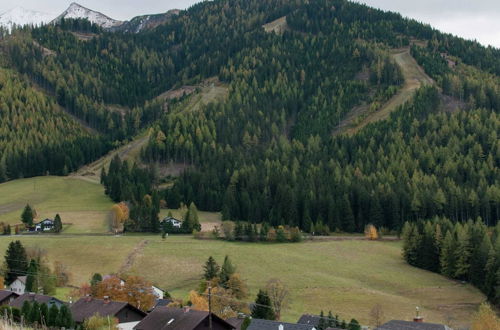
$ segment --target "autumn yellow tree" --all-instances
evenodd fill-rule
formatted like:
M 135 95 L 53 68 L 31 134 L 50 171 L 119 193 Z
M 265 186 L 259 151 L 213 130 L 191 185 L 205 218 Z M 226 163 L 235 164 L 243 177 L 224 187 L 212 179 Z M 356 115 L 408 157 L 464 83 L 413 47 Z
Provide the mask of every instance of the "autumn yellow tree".
M 140 277 L 136 276 L 128 276 L 125 280 L 125 284 L 123 288 L 127 295 L 127 301 L 132 305 L 142 310 L 146 311 L 150 309 L 154 306 L 155 300 L 155 296 L 154 296 L 151 283 Z
M 83 329 L 88 330 L 93 330 L 114 329 L 118 329 L 118 319 L 111 317 L 104 317 L 97 313 L 91 317 L 85 320 L 83 324 Z
M 377 229 L 374 225 L 370 224 L 365 227 L 365 237 L 370 240 L 377 240 L 379 237 Z
M 122 284 L 122 280 L 116 276 L 109 276 L 97 284 L 95 292 L 96 298 L 102 298 L 106 296 L 111 300 L 118 301 L 128 301 L 126 292 L 123 289 L 124 285 Z
M 123 231 L 123 225 L 125 221 L 129 218 L 129 209 L 127 205 L 123 202 L 119 202 L 121 203 L 115 204 L 112 206 L 111 215 L 111 227 L 114 232 L 119 232 Z
M 500 330 L 500 320 L 496 314 L 488 303 L 484 303 L 480 305 L 478 312 L 477 311 L 474 315 L 471 330 Z

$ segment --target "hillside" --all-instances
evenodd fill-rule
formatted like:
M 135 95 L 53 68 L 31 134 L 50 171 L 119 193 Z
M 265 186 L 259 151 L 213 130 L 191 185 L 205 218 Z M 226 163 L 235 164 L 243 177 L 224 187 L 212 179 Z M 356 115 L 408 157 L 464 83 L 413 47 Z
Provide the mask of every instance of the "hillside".
M 35 245 L 46 250 L 51 260 L 59 260 L 69 267 L 73 275 L 72 283 L 77 285 L 88 280 L 93 272 L 105 274 L 119 271 L 136 246 L 143 246 L 132 261 L 131 273 L 144 276 L 177 297 L 187 297 L 188 291 L 198 286 L 203 262 L 211 255 L 221 262 L 228 253 L 244 279 L 248 281 L 251 295 L 246 301 L 252 301 L 257 291 L 271 278 L 280 278 L 290 287 L 292 298 L 290 308 L 285 310 L 282 320 L 295 322 L 302 313 L 317 313 L 321 310 L 331 310 L 344 318 L 354 317 L 364 324 L 370 323 L 369 310 L 377 303 L 382 304 L 387 318 L 410 319 L 414 314 L 415 306 L 420 306 L 427 321 L 446 323 L 452 326 L 466 326 L 478 304 L 484 300 L 484 296 L 471 286 L 448 280 L 438 275 L 406 265 L 400 255 L 400 244 L 362 241 L 317 242 L 283 245 L 279 244 L 263 245 L 194 240 L 188 237 L 169 237 L 164 241 L 158 236 L 146 236 L 136 235 L 111 238 L 105 237 L 63 237 L 56 239 L 49 237 L 19 237 L 26 246 Z M 0 249 L 4 249 L 10 239 L 4 237 L 0 241 Z M 155 268 L 156 272 L 143 272 Z
M 39 221 L 48 218 L 54 219 L 55 213 L 59 213 L 65 226 L 64 233 L 104 233 L 109 231 L 108 218 L 112 203 L 110 199 L 105 196 L 101 185 L 70 177 L 52 177 L 48 176 L 26 179 L 22 179 L 0 184 L 0 222 L 11 224 L 21 224 L 20 216 L 24 207 L 28 203 L 36 209 Z

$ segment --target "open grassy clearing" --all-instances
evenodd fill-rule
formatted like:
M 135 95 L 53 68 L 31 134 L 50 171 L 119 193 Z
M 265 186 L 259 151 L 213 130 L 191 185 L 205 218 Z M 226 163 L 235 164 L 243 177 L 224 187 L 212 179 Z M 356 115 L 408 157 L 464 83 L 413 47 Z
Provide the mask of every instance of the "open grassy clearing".
M 401 259 L 401 245 L 397 242 L 342 241 L 312 242 L 297 244 L 268 244 L 236 243 L 217 241 L 198 241 L 188 237 L 168 237 L 164 242 L 159 238 L 150 238 L 148 244 L 137 257 L 131 272 L 139 275 L 143 269 L 155 269 L 154 273 L 148 274 L 149 279 L 179 297 L 185 297 L 189 290 L 197 286 L 202 270 L 202 264 L 210 254 L 221 262 L 226 254 L 230 255 L 242 275 L 249 285 L 253 299 L 259 287 L 265 286 L 266 281 L 273 277 L 282 279 L 292 290 L 292 302 L 290 308 L 283 315 L 285 321 L 296 321 L 303 312 L 318 313 L 320 309 L 333 311 L 346 318 L 354 317 L 366 324 L 369 320 L 370 309 L 377 303 L 382 304 L 387 318 L 410 319 L 414 314 L 415 306 L 421 306 L 427 321 L 444 322 L 454 325 L 466 324 L 479 303 L 484 300 L 484 296 L 470 285 L 462 285 L 438 275 L 409 266 Z
M 287 26 L 286 15 L 264 25 L 263 26 L 264 30 L 269 33 L 269 32 L 273 32 L 278 34 L 282 34 L 285 30 L 289 29 L 288 24 Z
M 417 89 L 422 86 L 434 84 L 434 81 L 428 76 L 411 55 L 408 49 L 394 50 L 393 57 L 397 64 L 401 67 L 405 82 L 401 89 L 378 110 L 368 114 L 369 104 L 363 104 L 352 109 L 345 117 L 333 133 L 334 135 L 341 134 L 346 134 L 353 135 L 368 124 L 377 121 L 387 119 L 392 112 L 412 98 Z M 367 115 L 358 124 L 354 125 L 357 118 L 364 115 Z
M 59 212 L 64 223 L 71 223 L 65 228 L 65 233 L 101 233 L 107 231 L 107 219 L 112 202 L 104 193 L 104 189 L 101 185 L 70 177 L 45 176 L 11 181 L 0 185 L 0 221 L 11 224 L 21 223 L 20 218 L 24 206 L 28 203 L 36 208 L 38 219 L 52 218 Z
M 317 313 L 321 310 L 331 310 L 345 318 L 355 317 L 364 324 L 370 323 L 369 311 L 377 302 L 382 305 L 387 319 L 411 319 L 414 313 L 415 306 L 420 306 L 427 321 L 444 322 L 453 326 L 467 325 L 479 303 L 485 299 L 481 293 L 470 285 L 457 283 L 435 274 L 409 266 L 401 259 L 401 246 L 398 242 L 343 241 L 307 242 L 296 244 L 262 244 L 199 240 L 186 236 L 171 236 L 164 240 L 157 235 L 91 236 L 39 236 L 0 237 L 0 251 L 4 251 L 11 240 L 19 239 L 27 246 L 36 246 L 46 250 L 51 261 L 59 260 L 69 267 L 73 275 L 71 284 L 78 285 L 89 279 L 92 273 L 97 272 L 105 274 L 127 270 L 131 273 L 143 276 L 170 292 L 176 297 L 187 298 L 187 293 L 198 286 L 204 261 L 212 254 L 220 264 L 226 254 L 230 256 L 249 286 L 251 295 L 247 300 L 252 301 L 257 291 L 271 278 L 279 278 L 291 288 L 292 303 L 282 316 L 285 321 L 296 321 L 302 313 Z M 62 288 L 57 294 L 64 296 L 67 290 Z

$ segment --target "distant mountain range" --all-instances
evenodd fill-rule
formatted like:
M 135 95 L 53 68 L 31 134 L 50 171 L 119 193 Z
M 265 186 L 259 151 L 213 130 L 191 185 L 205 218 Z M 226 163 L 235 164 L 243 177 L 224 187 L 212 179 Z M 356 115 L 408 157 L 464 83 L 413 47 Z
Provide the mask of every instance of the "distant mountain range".
M 0 14 L 0 27 L 6 28 L 10 31 L 13 26 L 20 26 L 29 25 L 38 26 L 56 22 L 63 18 L 82 19 L 87 19 L 91 22 L 98 25 L 107 30 L 114 31 L 119 31 L 137 33 L 147 29 L 151 29 L 166 22 L 170 18 L 180 12 L 179 10 L 171 10 L 162 14 L 158 14 L 137 16 L 128 21 L 122 21 L 116 20 L 100 12 L 92 10 L 74 2 L 63 12 L 58 16 L 37 11 L 26 9 L 22 7 L 16 7 L 4 13 Z

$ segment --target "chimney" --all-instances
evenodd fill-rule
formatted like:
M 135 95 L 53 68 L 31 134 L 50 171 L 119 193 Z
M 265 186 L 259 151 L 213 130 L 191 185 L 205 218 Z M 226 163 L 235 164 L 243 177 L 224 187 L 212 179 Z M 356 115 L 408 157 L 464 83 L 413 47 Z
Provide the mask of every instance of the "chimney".
M 104 296 L 103 299 L 105 304 L 108 304 L 110 301 L 109 296 Z
M 89 294 L 87 294 L 85 298 L 86 303 L 87 302 L 90 302 L 92 300 L 92 296 Z
M 190 306 L 184 306 L 183 309 L 184 313 L 188 313 L 190 310 Z
M 419 323 L 423 323 L 424 320 L 422 316 L 420 316 L 420 313 L 418 305 L 416 308 L 416 315 L 413 320 L 415 322 Z

